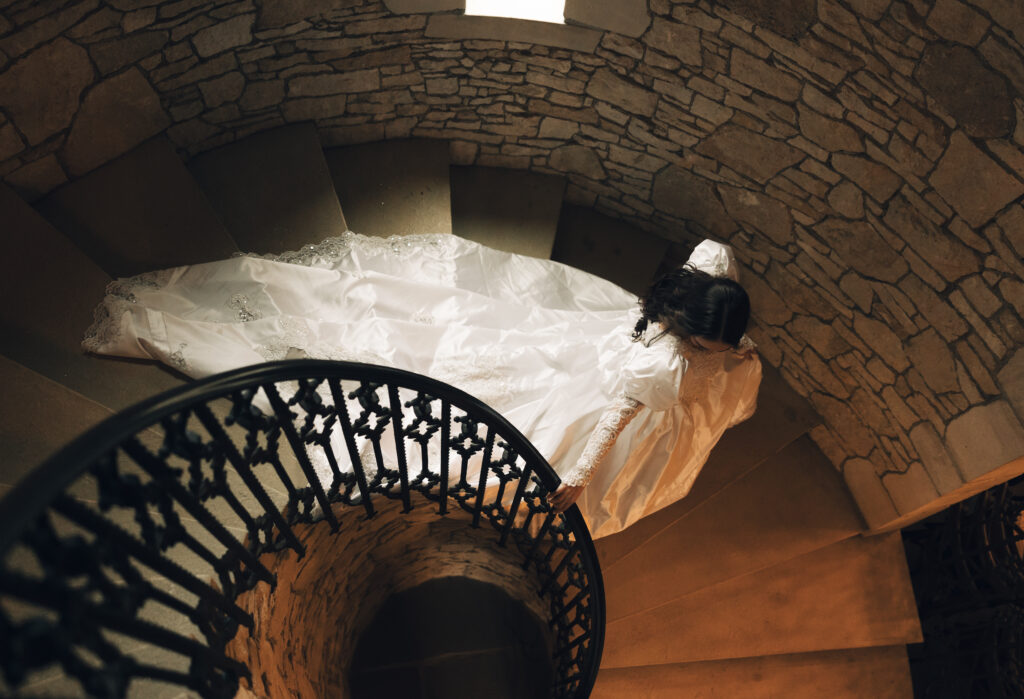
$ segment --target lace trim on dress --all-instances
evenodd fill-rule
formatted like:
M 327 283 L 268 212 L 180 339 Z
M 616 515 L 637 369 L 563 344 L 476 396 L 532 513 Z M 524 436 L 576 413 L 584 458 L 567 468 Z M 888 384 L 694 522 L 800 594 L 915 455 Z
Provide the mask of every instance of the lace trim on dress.
M 275 254 L 235 253 L 234 257 L 247 257 L 285 263 L 314 267 L 331 267 L 353 250 L 365 255 L 389 254 L 401 258 L 427 254 L 435 259 L 451 259 L 459 247 L 460 241 L 458 237 L 448 234 L 430 234 L 396 235 L 384 238 L 359 234 L 351 231 L 347 231 L 339 236 L 332 237 L 318 243 L 305 245 L 298 250 Z
M 595 429 L 588 439 L 583 451 L 576 464 L 562 479 L 562 484 L 572 486 L 586 486 L 590 481 L 596 468 L 611 448 L 620 434 L 641 408 L 642 404 L 624 394 L 620 394 L 614 398 L 600 418 Z
M 104 347 L 117 342 L 121 335 L 121 321 L 123 314 L 139 301 L 135 292 L 157 289 L 165 285 L 168 275 L 168 270 L 143 273 L 133 277 L 115 280 L 106 285 L 104 298 L 94 311 L 94 319 L 84 334 L 82 345 L 86 351 L 100 353 Z

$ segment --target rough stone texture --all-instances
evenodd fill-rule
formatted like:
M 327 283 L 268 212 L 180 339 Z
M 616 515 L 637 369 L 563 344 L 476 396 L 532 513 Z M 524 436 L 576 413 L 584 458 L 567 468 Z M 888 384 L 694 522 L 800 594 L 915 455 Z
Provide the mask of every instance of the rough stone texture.
M 946 441 L 966 480 L 971 480 L 1021 457 L 1024 452 L 1024 427 L 1007 402 L 1000 400 L 986 405 L 975 407 L 950 422 L 947 432 Z
M 890 487 L 904 505 L 912 495 L 902 483 L 922 483 L 918 463 L 941 493 L 954 481 L 940 449 L 919 437 L 927 425 L 948 452 L 953 421 L 998 397 L 1014 395 L 1014 358 L 1024 340 L 1024 214 L 1024 16 L 1011 0 L 737 0 L 646 3 L 650 23 L 637 38 L 624 26 L 609 31 L 455 15 L 451 0 L 225 1 L 217 4 L 185 0 L 75 1 L 32 7 L 34 21 L 0 24 L 0 176 L 30 200 L 162 129 L 186 157 L 285 123 L 312 120 L 328 145 L 415 138 L 448 139 L 455 163 L 531 170 L 567 178 L 566 199 L 686 246 L 709 234 L 732 244 L 741 260 L 766 358 L 828 417 L 814 436 L 870 510 L 869 494 Z M 127 116 L 112 94 L 116 86 L 144 107 Z M 873 512 L 895 511 L 890 499 Z
M 92 84 L 94 73 L 86 51 L 61 37 L 15 62 L 0 75 L 0 104 L 31 145 L 35 145 L 68 127 L 79 107 L 81 93 Z M 25 89 L 31 85 L 34 89 Z
M 64 159 L 70 172 L 75 175 L 83 174 L 129 150 L 143 141 L 163 131 L 171 122 L 160 106 L 159 97 L 138 70 L 133 69 L 98 84 L 87 94 L 69 135 L 64 150 Z
M 777 33 L 790 38 L 798 38 L 816 21 L 815 0 L 723 0 L 722 5 L 755 23 L 764 26 Z
M 676 58 L 686 64 L 699 66 L 702 60 L 700 38 L 700 32 L 698 28 L 677 23 L 667 19 L 655 17 L 645 37 L 646 44 L 657 51 Z
M 929 180 L 936 190 L 971 226 L 980 227 L 986 223 L 1007 204 L 1024 194 L 1024 185 L 1021 180 L 1000 166 L 973 143 L 964 133 L 957 131 L 951 137 L 950 145 Z
M 559 148 L 551 153 L 551 165 L 560 171 L 578 174 L 596 180 L 602 179 L 605 174 L 600 159 L 594 151 L 583 146 L 567 145 Z
M 460 576 L 499 587 L 540 621 L 551 618 L 541 597 L 536 594 L 539 583 L 534 574 L 523 574 L 520 554 L 512 548 L 499 546 L 492 530 L 470 527 L 471 516 L 456 510 L 441 519 L 427 502 L 416 497 L 416 508 L 403 515 L 400 502 L 383 500 L 376 504 L 377 512 L 369 521 L 360 508 L 336 506 L 335 513 L 342 525 L 336 535 L 327 524 L 299 525 L 294 530 L 308 552 L 300 559 L 292 550 L 266 555 L 260 561 L 278 577 L 274 590 L 264 584 L 240 596 L 237 604 L 255 618 L 254 630 L 239 632 L 227 647 L 227 654 L 249 666 L 254 681 L 241 684 L 241 696 L 279 696 L 275 688 L 292 687 L 303 696 L 349 696 L 350 668 L 359 637 L 391 595 L 442 577 Z
M 772 198 L 753 191 L 719 184 L 718 190 L 728 214 L 734 219 L 765 235 L 776 245 L 784 245 L 792 239 L 792 219 L 788 208 L 780 202 Z
M 803 152 L 788 145 L 741 127 L 732 125 L 726 125 L 716 130 L 712 135 L 705 139 L 697 149 L 701 154 L 714 159 L 729 167 L 762 183 L 766 182 L 783 169 L 797 163 L 805 157 Z
M 934 44 L 926 48 L 921 62 L 915 72 L 915 76 L 922 86 L 964 129 L 971 136 L 982 138 L 998 138 L 1008 135 L 1012 130 L 1015 120 L 1012 99 L 1004 79 L 997 73 L 983 65 L 976 55 L 965 47 Z
M 893 282 L 902 277 L 908 268 L 906 261 L 881 237 L 871 225 L 860 221 L 852 222 L 836 218 L 823 221 L 816 229 L 819 233 L 846 265 L 868 276 L 886 281 Z
M 712 183 L 689 172 L 678 168 L 669 167 L 658 174 L 654 182 L 652 201 L 661 210 L 680 216 L 687 216 L 718 237 L 725 237 L 736 229 L 736 223 L 729 216 L 718 200 Z
M 598 29 L 614 31 L 630 37 L 640 37 L 651 23 L 646 0 L 566 0 L 564 13 L 567 23 L 579 24 Z

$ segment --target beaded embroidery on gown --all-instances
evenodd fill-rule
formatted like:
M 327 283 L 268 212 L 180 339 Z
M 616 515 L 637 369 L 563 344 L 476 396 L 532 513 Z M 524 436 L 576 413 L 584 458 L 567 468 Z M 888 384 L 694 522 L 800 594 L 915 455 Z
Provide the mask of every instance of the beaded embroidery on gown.
M 613 533 L 686 495 L 723 430 L 753 414 L 761 372 L 757 355 L 701 353 L 652 326 L 640 343 L 630 339 L 638 314 L 637 297 L 607 281 L 556 262 L 497 251 L 453 235 L 416 235 L 383 239 L 348 233 L 283 255 L 250 255 L 148 273 L 111 283 L 82 346 L 95 353 L 159 360 L 194 378 L 295 355 L 387 365 L 431 376 L 469 392 L 500 412 L 532 442 L 567 483 L 591 481 L 577 502 L 595 538 Z M 706 240 L 695 251 L 690 261 L 711 274 L 735 276 L 736 266 L 728 247 Z M 621 409 L 630 412 L 618 437 L 588 464 L 580 459 L 591 433 Z

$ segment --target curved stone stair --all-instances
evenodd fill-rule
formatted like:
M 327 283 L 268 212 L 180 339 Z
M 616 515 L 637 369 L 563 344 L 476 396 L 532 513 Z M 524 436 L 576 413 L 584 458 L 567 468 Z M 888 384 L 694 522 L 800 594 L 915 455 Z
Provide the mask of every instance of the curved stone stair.
M 450 166 L 445 142 L 412 140 L 320 149 L 313 126 L 301 124 L 258 134 L 183 162 L 159 138 L 45 197 L 35 211 L 0 184 L 0 214 L 16 253 L 0 262 L 5 300 L 0 313 L 0 379 L 10 388 L 0 435 L 6 460 L 0 475 L 0 494 L 26 474 L 31 466 L 110 413 L 182 381 L 173 372 L 148 364 L 84 356 L 77 345 L 110 276 L 225 257 L 238 249 L 275 253 L 351 229 L 376 235 L 428 232 L 455 233 L 519 253 L 550 256 L 640 292 L 663 263 L 678 257 L 678 246 L 561 200 L 565 184 L 556 178 L 506 171 Z M 608 614 L 606 650 L 594 697 L 911 697 L 905 645 L 921 638 L 899 536 L 861 537 L 865 525 L 837 474 L 806 435 L 818 418 L 768 365 L 755 417 L 727 432 L 687 497 L 597 544 L 605 579 Z M 49 675 L 30 692 L 59 695 L 68 688 Z M 180 696 L 171 687 L 148 685 L 133 693 L 149 697 Z

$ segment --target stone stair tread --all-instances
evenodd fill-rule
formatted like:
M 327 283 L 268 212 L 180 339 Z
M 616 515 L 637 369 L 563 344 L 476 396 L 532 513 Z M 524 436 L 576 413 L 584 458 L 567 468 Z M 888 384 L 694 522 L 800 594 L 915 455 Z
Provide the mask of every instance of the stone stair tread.
M 124 277 L 155 269 L 185 265 L 225 258 L 238 250 L 236 245 L 169 142 L 162 137 L 146 142 L 128 153 L 87 175 L 56 190 L 37 203 L 38 210 L 111 276 Z
M 0 355 L 0 385 L 5 386 L 5 398 L 0 405 L 0 451 L 5 457 L 0 463 L 0 484 L 13 486 L 30 471 L 73 439 L 111 415 L 111 410 L 5 356 Z
M 670 244 L 668 240 L 645 232 L 624 222 L 613 219 L 583 207 L 566 205 L 562 209 L 551 257 L 555 260 L 605 278 L 638 295 L 645 293 L 653 279 Z
M 449 165 L 449 147 L 446 141 L 419 139 L 407 139 L 325 149 L 324 153 L 346 221 L 351 230 L 361 234 L 385 237 L 398 234 L 452 233 L 451 195 Z
M 726 697 L 741 697 L 745 699 L 819 699 L 826 696 L 832 699 L 912 699 L 913 695 L 909 665 L 905 646 L 887 646 L 673 664 L 601 669 L 590 699 L 679 699 L 707 699 Z
M 921 642 L 921 630 L 900 534 L 893 533 L 875 537 L 854 537 L 777 564 L 699 590 L 659 606 L 608 623 L 602 667 L 627 667 L 635 665 L 688 662 Z
M 452 230 L 454 234 L 497 249 L 544 259 L 549 258 L 553 248 L 566 181 L 555 176 L 501 168 L 452 166 L 451 170 Z
M 807 436 L 802 436 L 625 556 L 603 570 L 609 621 L 654 608 L 703 588 L 790 559 L 850 537 L 863 530 L 863 521 L 833 466 Z
M 81 342 L 84 333 L 93 320 L 93 310 L 102 298 L 110 276 L 6 186 L 0 184 L 0 218 L 4 223 L 8 253 L 0 264 L 0 292 L 5 300 L 0 310 L 0 353 L 34 371 L 114 410 L 121 409 L 144 398 L 179 384 L 180 380 L 168 371 L 139 362 L 91 357 L 83 353 Z
M 697 478 L 690 493 L 682 499 L 640 520 L 621 532 L 595 541 L 601 565 L 606 568 L 635 549 L 764 460 L 781 449 L 820 422 L 820 418 L 807 401 L 796 393 L 785 381 L 777 369 L 762 361 L 763 377 L 758 398 L 758 409 L 750 419 L 728 430 L 712 451 L 708 461 Z
M 188 168 L 199 183 L 217 214 L 242 250 L 260 253 L 279 253 L 344 233 L 346 226 L 315 126 L 312 122 L 303 122 L 261 132 L 197 156 L 188 163 Z

